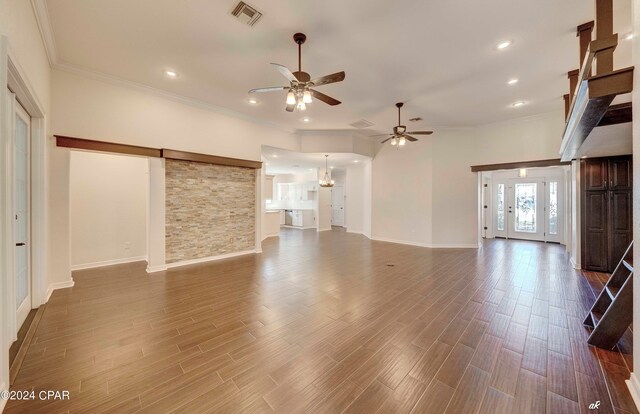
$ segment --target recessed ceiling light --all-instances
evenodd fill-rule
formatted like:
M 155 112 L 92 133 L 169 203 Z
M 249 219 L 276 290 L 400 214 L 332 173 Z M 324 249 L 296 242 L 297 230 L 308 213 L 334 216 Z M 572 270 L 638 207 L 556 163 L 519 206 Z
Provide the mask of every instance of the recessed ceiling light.
M 497 49 L 502 50 L 507 48 L 512 45 L 512 42 L 508 40 L 504 41 L 503 41 L 497 44 Z
M 360 161 L 357 160 L 353 160 L 354 163 L 358 163 Z
M 272 157 L 274 158 L 278 158 L 278 155 L 277 154 L 273 154 Z
M 311 121 L 312 120 L 308 117 L 305 117 L 301 119 L 301 121 L 307 123 Z
M 334 166 L 330 166 L 330 169 L 334 169 L 335 167 Z
M 165 70 L 165 75 L 170 78 L 174 78 L 174 79 L 178 77 L 178 73 L 172 70 Z
M 270 165 L 267 161 L 267 163 L 264 164 L 268 166 Z
M 626 40 L 632 40 L 634 38 L 634 34 L 633 33 L 629 33 L 625 35 L 624 35 L 623 39 Z
M 514 85 L 518 83 L 519 81 L 519 80 L 515 78 L 513 79 L 512 79 L 508 81 L 508 85 Z
M 254 105 L 258 104 L 258 100 L 255 98 L 249 98 L 248 101 L 250 104 Z
M 512 106 L 517 108 L 518 107 L 524 106 L 526 103 L 523 101 L 517 101 L 519 102 L 515 102 Z

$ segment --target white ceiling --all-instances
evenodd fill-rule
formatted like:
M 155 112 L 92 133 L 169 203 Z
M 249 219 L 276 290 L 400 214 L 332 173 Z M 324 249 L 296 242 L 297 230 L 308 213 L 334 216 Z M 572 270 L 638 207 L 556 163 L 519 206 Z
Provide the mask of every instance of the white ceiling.
M 306 174 L 315 171 L 320 168 L 324 170 L 325 166 L 325 155 L 330 155 L 326 162 L 333 172 L 339 173 L 345 170 L 347 166 L 364 162 L 370 158 L 358 154 L 338 153 L 332 153 L 328 154 L 320 153 L 300 153 L 267 146 L 263 146 L 262 153 L 263 160 L 266 165 L 266 174 Z
M 346 129 L 353 122 L 366 119 L 375 123 L 374 130 L 385 131 L 396 123 L 394 102 L 406 101 L 405 118 L 420 116 L 426 121 L 411 126 L 416 129 L 437 126 L 471 126 L 563 109 L 562 95 L 568 92 L 566 72 L 578 67 L 578 40 L 575 36 L 575 26 L 593 19 L 593 0 L 469 0 L 465 1 L 385 0 L 247 0 L 265 14 L 254 28 L 245 26 L 228 15 L 236 0 L 46 0 L 59 62 L 121 78 L 222 107 L 291 129 Z M 259 96 L 260 104 L 253 107 L 247 103 L 247 91 L 252 88 L 285 84 L 282 77 L 268 64 L 275 61 L 294 69 L 296 62 L 296 48 L 291 36 L 299 30 L 309 36 L 303 48 L 303 69 L 315 77 L 345 69 L 347 79 L 339 84 L 322 86 L 319 90 L 342 101 L 342 106 L 330 107 L 319 102 L 313 103 L 305 114 L 284 112 L 284 92 Z M 615 0 L 616 29 L 622 35 L 631 31 L 631 0 Z M 616 67 L 624 67 L 630 63 L 630 42 L 622 41 L 616 52 Z M 494 46 L 505 38 L 514 42 L 510 48 L 499 52 Z M 162 73 L 166 68 L 179 72 L 179 79 L 167 79 Z M 516 85 L 507 87 L 507 81 L 514 76 L 521 81 Z M 528 102 L 524 107 L 514 108 L 510 104 L 520 100 Z M 300 121 L 305 115 L 313 119 L 309 124 Z

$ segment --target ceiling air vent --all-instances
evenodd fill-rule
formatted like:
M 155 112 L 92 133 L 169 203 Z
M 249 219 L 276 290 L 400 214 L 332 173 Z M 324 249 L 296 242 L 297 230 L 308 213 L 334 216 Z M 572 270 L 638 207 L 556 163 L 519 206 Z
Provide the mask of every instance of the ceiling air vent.
M 236 5 L 235 5 L 231 11 L 231 15 L 237 18 L 241 22 L 245 24 L 250 26 L 254 26 L 258 22 L 262 16 L 262 13 L 258 11 L 258 10 L 242 1 L 241 1 Z
M 363 119 L 361 120 L 360 120 L 351 124 L 350 125 L 355 128 L 362 129 L 370 127 L 374 125 L 372 122 Z
M 423 120 L 424 119 L 420 117 L 417 117 L 409 119 L 410 122 L 418 122 Z

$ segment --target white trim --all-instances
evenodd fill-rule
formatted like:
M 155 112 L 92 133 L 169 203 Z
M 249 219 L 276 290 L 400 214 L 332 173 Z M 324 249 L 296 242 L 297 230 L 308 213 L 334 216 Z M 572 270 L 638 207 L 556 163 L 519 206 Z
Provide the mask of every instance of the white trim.
M 314 229 L 317 227 L 313 226 L 305 226 L 307 227 L 288 225 L 282 225 L 281 223 L 280 227 L 294 229 L 303 230 Z
M 153 273 L 157 272 L 166 271 L 167 270 L 167 266 L 165 265 L 157 266 L 147 266 L 146 271 L 148 273 Z
M 137 256 L 139 257 L 134 257 L 119 259 L 108 260 L 99 262 L 88 263 L 73 265 L 71 267 L 71 271 L 89 269 L 99 267 L 130 263 L 143 261 L 147 261 L 147 256 Z
M 570 262 L 574 269 L 577 270 L 581 270 L 581 265 L 576 262 L 573 257 L 570 257 Z
M 632 397 L 635 404 L 637 408 L 640 408 L 640 382 L 638 378 L 635 373 L 631 373 L 629 380 L 625 381 Z
M 224 254 L 220 255 L 188 260 L 172 263 L 167 264 L 163 266 L 148 267 L 146 272 L 151 273 L 189 265 L 205 263 L 230 258 L 253 254 L 258 254 L 262 252 L 261 250 L 254 249 L 256 250 L 250 250 L 231 253 Z
M 54 67 L 57 63 L 57 52 L 55 44 L 55 38 L 50 21 L 50 17 L 47 5 L 45 0 L 31 0 L 32 6 L 36 20 L 43 42 L 48 60 L 51 67 Z
M 476 249 L 482 246 L 479 244 L 437 244 L 414 242 L 394 239 L 377 237 L 372 237 L 371 240 L 391 243 L 407 245 L 435 249 Z
M 265 239 L 275 237 L 279 237 L 279 232 L 277 233 L 268 234 L 264 235 L 264 236 L 262 240 L 264 241 Z
M 69 288 L 73 287 L 75 283 L 73 279 L 69 280 L 69 281 L 53 283 L 49 284 L 47 291 L 46 299 L 45 303 L 49 301 L 50 297 L 54 290 Z
M 329 228 L 319 229 L 317 229 L 317 232 L 321 232 L 333 230 L 332 229 L 330 226 Z M 294 228 L 296 227 L 292 227 L 290 228 Z M 312 228 L 314 227 L 309 227 Z

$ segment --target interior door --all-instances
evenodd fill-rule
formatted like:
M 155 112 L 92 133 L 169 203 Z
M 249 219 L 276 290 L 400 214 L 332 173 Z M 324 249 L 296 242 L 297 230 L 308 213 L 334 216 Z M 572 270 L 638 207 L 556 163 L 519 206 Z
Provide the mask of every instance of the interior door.
M 337 226 L 344 226 L 344 186 L 334 186 L 332 189 L 332 225 Z
M 17 316 L 16 321 L 18 330 L 22 325 L 31 309 L 30 247 L 30 173 L 30 117 L 20 105 L 16 105 L 14 140 L 14 206 L 15 222 L 14 226 L 15 244 L 15 276 Z

